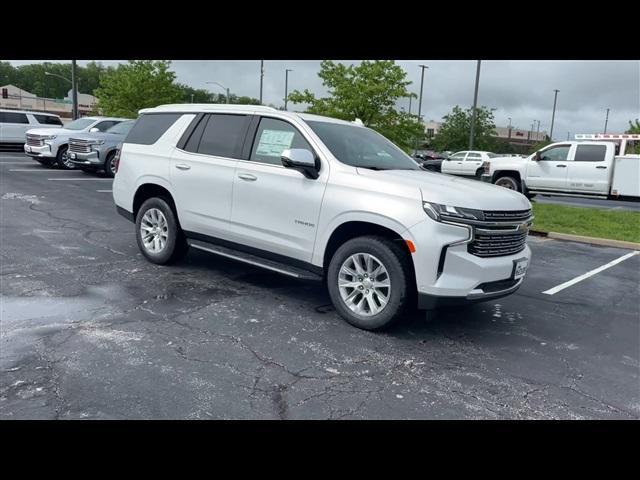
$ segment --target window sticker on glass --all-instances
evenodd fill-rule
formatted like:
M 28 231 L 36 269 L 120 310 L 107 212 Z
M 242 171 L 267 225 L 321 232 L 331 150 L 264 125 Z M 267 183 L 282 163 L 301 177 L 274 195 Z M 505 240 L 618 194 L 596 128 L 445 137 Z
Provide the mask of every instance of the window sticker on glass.
M 266 129 L 262 132 L 256 152 L 257 155 L 279 157 L 285 149 L 290 148 L 292 143 L 295 132 L 291 131 L 268 130 Z

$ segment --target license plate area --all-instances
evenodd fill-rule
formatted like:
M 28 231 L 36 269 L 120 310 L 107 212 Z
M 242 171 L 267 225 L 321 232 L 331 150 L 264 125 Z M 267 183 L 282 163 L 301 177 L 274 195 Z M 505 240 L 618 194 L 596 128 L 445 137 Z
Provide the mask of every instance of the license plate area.
M 522 259 L 517 259 L 513 261 L 513 266 L 512 277 L 514 280 L 518 280 L 524 277 L 528 268 L 529 259 L 525 258 L 520 258 Z

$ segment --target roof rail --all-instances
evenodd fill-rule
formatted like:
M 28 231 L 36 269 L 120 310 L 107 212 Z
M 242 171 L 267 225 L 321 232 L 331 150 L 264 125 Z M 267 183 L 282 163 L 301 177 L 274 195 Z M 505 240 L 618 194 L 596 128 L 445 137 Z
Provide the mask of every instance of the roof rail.
M 609 140 L 616 139 L 627 139 L 640 140 L 640 134 L 575 134 L 575 140 L 588 140 L 611 139 Z
M 212 104 L 214 103 L 196 104 L 187 103 L 185 104 L 169 104 L 161 105 L 151 108 L 142 109 L 138 112 L 141 114 L 149 112 L 165 112 L 178 111 L 182 112 L 199 111 L 215 111 L 225 110 L 229 111 L 242 110 L 252 110 L 258 112 L 274 112 L 279 110 L 272 107 L 260 105 L 244 104 Z

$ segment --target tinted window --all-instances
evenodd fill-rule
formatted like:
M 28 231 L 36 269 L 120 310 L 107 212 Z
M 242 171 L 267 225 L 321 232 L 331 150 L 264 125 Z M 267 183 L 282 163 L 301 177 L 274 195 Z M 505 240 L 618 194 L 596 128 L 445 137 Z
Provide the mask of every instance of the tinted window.
M 67 124 L 64 128 L 71 130 L 82 130 L 93 124 L 95 121 L 95 119 L 87 118 L 81 118 Z
M 578 145 L 575 156 L 575 161 L 604 161 L 606 154 L 606 145 Z
M 7 112 L 3 112 L 3 123 L 9 123 L 28 124 L 29 122 L 26 114 L 21 113 Z
M 469 153 L 467 156 L 466 160 L 479 159 L 481 158 L 481 154 L 477 153 Z
M 114 126 L 122 122 L 118 121 L 104 121 L 95 125 L 91 128 L 97 128 L 100 130 L 99 131 L 103 132 Z
M 195 153 L 199 151 L 198 150 L 203 131 L 207 124 L 208 119 L 207 115 L 199 120 L 198 124 L 191 134 L 186 144 L 185 145 L 184 150 Z
M 137 120 L 127 136 L 124 143 L 132 143 L 136 144 L 149 145 L 153 144 L 183 115 L 179 113 L 162 113 L 160 114 L 144 114 Z
M 107 130 L 106 129 L 106 133 L 115 134 L 119 134 L 124 135 L 128 133 L 131 129 L 135 122 L 133 121 L 126 121 L 118 123 Z
M 62 124 L 60 118 L 54 116 L 34 114 L 35 119 L 41 124 L 50 125 L 57 125 L 61 126 Z
M 281 120 L 269 118 L 262 118 L 256 133 L 250 158 L 251 161 L 271 164 L 282 165 L 281 158 L 282 152 L 286 149 L 307 149 L 313 153 L 313 149 L 297 129 L 287 122 Z
M 570 147 L 569 145 L 563 145 L 555 147 L 546 150 L 540 153 L 540 160 L 547 161 L 566 161 L 567 159 Z
M 451 158 L 456 159 L 463 159 L 466 154 L 466 152 L 460 152 L 451 156 Z
M 212 155 L 229 158 L 234 158 L 239 157 L 239 151 L 242 145 L 246 131 L 248 118 L 244 115 L 212 114 L 209 118 L 203 132 L 198 149 L 198 153 Z

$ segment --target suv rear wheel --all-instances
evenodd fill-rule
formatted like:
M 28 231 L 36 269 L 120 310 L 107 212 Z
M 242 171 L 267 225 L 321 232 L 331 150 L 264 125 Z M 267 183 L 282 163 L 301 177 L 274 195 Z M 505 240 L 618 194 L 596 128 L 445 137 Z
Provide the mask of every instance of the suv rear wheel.
M 139 249 L 148 260 L 156 264 L 167 264 L 178 260 L 183 257 L 188 249 L 185 237 L 178 224 L 176 216 L 170 206 L 164 198 L 154 197 L 145 201 L 138 211 L 136 218 L 136 238 Z
M 399 319 L 406 310 L 411 300 L 409 258 L 397 243 L 384 237 L 374 236 L 363 236 L 348 241 L 337 250 L 330 261 L 327 274 L 327 282 L 329 293 L 338 313 L 348 322 L 356 327 L 368 330 L 378 330 L 389 327 Z

